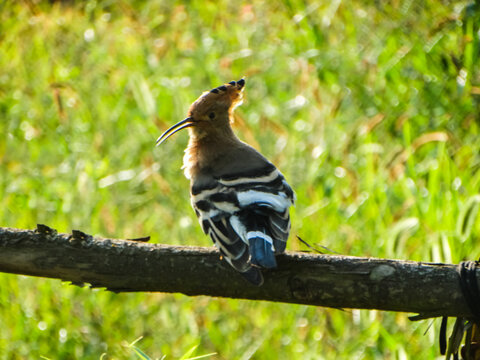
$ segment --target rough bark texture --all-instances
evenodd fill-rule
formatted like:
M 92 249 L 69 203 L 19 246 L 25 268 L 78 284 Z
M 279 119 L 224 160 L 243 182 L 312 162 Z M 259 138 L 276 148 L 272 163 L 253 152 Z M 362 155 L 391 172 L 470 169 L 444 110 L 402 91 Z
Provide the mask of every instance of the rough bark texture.
M 471 313 L 461 293 L 457 265 L 380 259 L 298 253 L 288 253 L 278 257 L 278 269 L 264 272 L 266 282 L 260 288 L 250 285 L 221 259 L 219 253 L 214 248 L 182 247 L 141 243 L 134 241 L 95 238 L 78 231 L 68 234 L 57 234 L 55 230 L 39 225 L 36 231 L 0 228 L 0 272 L 12 273 L 60 279 L 79 285 L 88 284 L 93 287 L 102 287 L 115 292 L 131 292 L 138 291 L 182 293 L 190 296 L 201 295 L 282 302 L 341 308 L 373 309 L 417 313 L 422 317 L 446 316 L 471 317 Z

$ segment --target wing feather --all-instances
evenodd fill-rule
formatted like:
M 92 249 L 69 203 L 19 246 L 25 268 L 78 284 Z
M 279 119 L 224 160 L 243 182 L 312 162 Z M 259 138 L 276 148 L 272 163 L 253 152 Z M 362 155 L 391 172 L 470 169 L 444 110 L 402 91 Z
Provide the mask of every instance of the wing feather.
M 295 200 L 295 195 L 283 176 L 272 164 L 268 162 L 264 169 L 235 174 L 230 174 L 214 177 L 202 177 L 202 183 L 192 183 L 191 202 L 202 225 L 204 232 L 208 234 L 229 263 L 236 269 L 252 278 L 258 279 L 258 274 L 252 272 L 252 266 L 272 267 L 276 265 L 274 254 L 284 252 L 290 229 L 289 207 L 293 205 Z

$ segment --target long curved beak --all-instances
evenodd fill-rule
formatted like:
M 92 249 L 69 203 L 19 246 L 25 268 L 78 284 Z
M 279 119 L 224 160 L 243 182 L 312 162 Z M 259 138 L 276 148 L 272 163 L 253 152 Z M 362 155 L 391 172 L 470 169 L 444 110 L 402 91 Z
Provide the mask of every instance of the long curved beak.
M 177 132 L 185 128 L 193 126 L 193 123 L 192 118 L 189 117 L 179 122 L 168 129 L 158 138 L 156 142 L 156 146 L 158 146 L 161 144 L 172 135 Z

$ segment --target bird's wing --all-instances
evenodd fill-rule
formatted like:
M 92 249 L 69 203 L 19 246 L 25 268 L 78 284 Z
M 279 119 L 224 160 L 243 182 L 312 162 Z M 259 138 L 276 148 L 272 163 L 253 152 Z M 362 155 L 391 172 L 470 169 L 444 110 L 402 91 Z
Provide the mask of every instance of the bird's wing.
M 229 221 L 230 217 L 241 209 L 240 208 L 235 193 L 221 184 L 221 183 L 211 177 L 208 182 L 204 179 L 193 184 L 191 190 L 191 203 L 196 213 L 204 232 L 210 236 L 216 246 L 232 265 L 238 260 L 238 266 L 233 266 L 238 270 L 242 272 L 247 269 L 248 256 L 247 245 L 236 233 L 233 229 Z
M 225 176 L 219 179 L 219 182 L 235 192 L 239 206 L 241 211 L 236 214 L 238 220 L 234 218 L 232 225 L 237 233 L 246 241 L 253 236 L 264 234 L 264 239 L 266 243 L 271 243 L 275 253 L 282 253 L 285 249 L 290 229 L 289 207 L 294 204 L 295 196 L 293 191 L 286 181 L 283 175 L 269 161 L 263 168 L 247 173 Z M 246 226 L 246 235 L 240 225 Z
M 207 175 L 197 177 L 191 188 L 191 201 L 205 233 L 209 235 L 217 247 L 226 258 L 238 271 L 243 272 L 247 271 L 252 263 L 267 267 L 275 267 L 275 262 L 273 252 L 280 253 L 284 251 L 290 228 L 290 222 L 288 209 L 294 203 L 294 193 L 281 174 L 270 162 L 265 162 L 263 167 L 250 170 L 214 176 Z M 259 261 L 255 261 L 255 256 L 255 255 L 265 253 L 266 258 L 264 262 L 261 254 Z M 271 248 L 252 251 L 259 246 Z

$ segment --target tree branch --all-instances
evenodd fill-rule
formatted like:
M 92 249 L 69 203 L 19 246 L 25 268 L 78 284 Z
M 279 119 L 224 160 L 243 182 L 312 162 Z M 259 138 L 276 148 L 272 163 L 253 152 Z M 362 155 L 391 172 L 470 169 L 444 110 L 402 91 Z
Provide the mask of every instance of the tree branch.
M 88 284 L 92 287 L 102 287 L 115 292 L 132 292 L 139 291 L 181 293 L 191 296 L 200 295 L 292 303 L 341 308 L 373 309 L 414 313 L 420 313 L 419 318 L 440 316 L 473 317 L 459 287 L 459 277 L 456 265 L 380 259 L 298 253 L 289 252 L 277 257 L 279 269 L 264 271 L 265 283 L 260 288 L 250 285 L 226 263 L 220 260 L 220 254 L 213 248 L 185 247 L 140 243 L 136 241 L 94 238 L 77 230 L 70 234 L 60 234 L 48 227 L 39 225 L 35 231 L 6 228 L 0 228 L 0 272 L 20 274 L 60 279 L 77 285 Z

